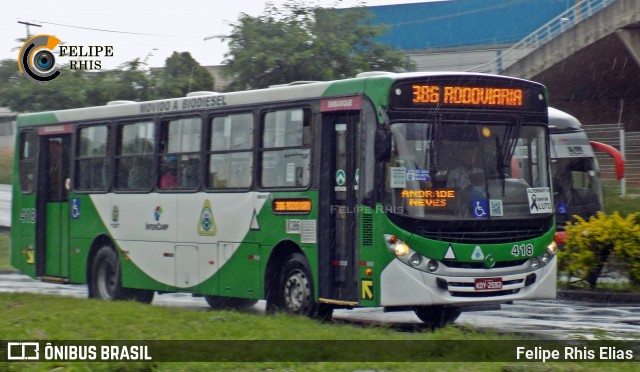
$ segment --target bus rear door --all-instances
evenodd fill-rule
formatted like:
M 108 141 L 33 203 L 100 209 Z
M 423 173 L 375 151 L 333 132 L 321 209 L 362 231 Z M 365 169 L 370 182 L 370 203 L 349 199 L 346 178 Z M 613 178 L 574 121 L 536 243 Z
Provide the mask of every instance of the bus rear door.
M 71 132 L 71 125 L 57 125 L 55 126 L 46 126 L 39 128 L 40 151 L 37 158 L 36 222 L 36 247 L 35 251 L 36 275 L 44 280 L 63 281 L 68 277 L 69 269 L 69 219 L 72 212 L 69 203 L 70 162 Z M 79 206 L 74 206 L 78 213 Z

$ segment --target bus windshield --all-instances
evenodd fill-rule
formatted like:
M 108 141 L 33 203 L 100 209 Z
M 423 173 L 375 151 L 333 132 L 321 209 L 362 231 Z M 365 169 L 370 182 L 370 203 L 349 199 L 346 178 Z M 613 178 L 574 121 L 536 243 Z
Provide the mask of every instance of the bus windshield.
M 528 218 L 531 214 L 552 213 L 548 172 L 546 131 L 544 125 L 521 124 L 520 119 L 487 122 L 421 121 L 396 122 L 391 124 L 392 144 L 392 156 L 387 164 L 384 199 L 386 210 L 409 217 L 444 220 L 479 219 L 493 218 L 498 219 Z
M 554 189 L 554 195 L 558 216 L 558 223 L 564 225 L 572 216 L 576 214 L 586 219 L 594 215 L 602 209 L 602 197 L 600 192 L 601 188 L 594 157 L 578 157 L 576 158 L 562 158 L 552 159 L 551 167 L 552 169 Z

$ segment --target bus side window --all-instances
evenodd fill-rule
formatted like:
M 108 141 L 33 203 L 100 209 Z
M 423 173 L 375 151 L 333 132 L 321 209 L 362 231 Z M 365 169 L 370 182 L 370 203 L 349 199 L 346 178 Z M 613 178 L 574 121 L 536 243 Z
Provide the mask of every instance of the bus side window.
M 76 155 L 76 172 L 75 176 L 76 182 L 75 187 L 79 190 L 106 191 L 108 184 L 109 160 L 108 140 L 109 136 L 109 128 L 105 125 L 84 127 L 79 130 L 79 142 L 78 151 Z
M 252 155 L 254 121 L 252 113 L 241 113 L 216 117 L 211 120 L 211 135 L 209 145 L 209 174 L 206 187 L 210 189 L 241 189 L 250 188 L 252 181 L 253 153 Z
M 158 157 L 158 163 L 160 166 L 160 170 L 157 181 L 157 186 L 161 189 L 195 190 L 199 186 L 200 180 L 200 154 L 201 144 L 202 122 L 201 118 L 192 116 L 163 121 L 160 128 L 160 147 Z
M 274 111 L 266 113 L 264 117 L 264 124 L 261 155 L 261 187 L 304 187 L 309 185 L 310 179 L 310 166 L 311 122 L 308 110 L 300 109 L 290 109 L 288 110 Z
M 153 183 L 154 176 L 153 165 L 153 154 L 155 143 L 155 123 L 152 121 L 147 121 L 123 125 L 120 129 L 117 146 L 118 150 L 116 161 L 116 174 L 115 185 L 118 190 L 142 190 L 149 189 Z
M 29 193 L 33 192 L 36 150 L 35 146 L 36 142 L 35 130 L 24 130 L 20 132 L 20 142 L 19 165 L 19 172 L 20 188 L 22 193 Z
M 133 189 L 140 189 L 149 188 L 153 173 L 153 160 L 149 157 L 136 157 L 132 159 L 132 164 L 127 179 L 127 184 L 128 188 Z

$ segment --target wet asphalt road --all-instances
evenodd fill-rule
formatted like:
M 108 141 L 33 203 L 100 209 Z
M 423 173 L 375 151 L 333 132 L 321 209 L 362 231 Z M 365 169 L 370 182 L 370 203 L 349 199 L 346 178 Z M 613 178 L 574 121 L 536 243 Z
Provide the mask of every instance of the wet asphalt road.
M 490 331 L 500 333 L 514 333 L 542 339 L 603 339 L 640 340 L 640 303 L 626 305 L 597 303 L 593 302 L 552 300 L 554 301 L 519 301 L 512 304 L 502 305 L 502 310 L 462 313 L 455 323 L 459 326 L 469 327 L 481 331 Z M 359 324 L 384 325 L 400 331 L 422 330 L 421 323 L 412 312 L 384 313 L 381 308 L 363 308 L 352 310 L 335 310 L 333 319 L 337 321 Z M 20 274 L 6 273 L 0 275 L 0 292 L 22 292 L 69 296 L 87 298 L 86 285 L 69 285 L 44 283 Z M 153 305 L 180 307 L 187 309 L 205 311 L 210 309 L 203 298 L 193 297 L 189 294 L 164 294 L 155 296 Z M 250 312 L 264 312 L 265 302 L 261 300 Z

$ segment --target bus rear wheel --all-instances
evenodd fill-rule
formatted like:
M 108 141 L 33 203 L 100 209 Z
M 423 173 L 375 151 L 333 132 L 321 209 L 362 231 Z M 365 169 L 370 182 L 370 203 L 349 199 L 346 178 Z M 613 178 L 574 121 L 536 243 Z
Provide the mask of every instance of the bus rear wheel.
M 92 274 L 90 280 L 90 297 L 98 299 L 111 300 L 135 300 L 142 303 L 151 303 L 154 296 L 154 291 L 137 289 L 128 289 L 122 287 L 121 268 L 116 252 L 110 245 L 100 247 L 94 258 L 92 265 Z
M 460 309 L 455 307 L 435 306 L 420 306 L 413 309 L 418 318 L 431 328 L 438 328 L 446 326 L 446 325 L 454 322 L 460 316 Z
M 235 298 L 219 296 L 205 295 L 204 298 L 211 308 L 216 309 L 239 309 L 251 307 L 255 305 L 259 301 L 254 299 Z
M 132 296 L 135 301 L 142 303 L 150 304 L 153 300 L 155 292 L 150 290 L 134 289 L 128 289 Z
M 122 287 L 121 282 L 120 264 L 114 249 L 108 245 L 100 247 L 94 258 L 92 265 L 92 274 L 90 282 L 91 286 L 91 297 L 99 299 L 110 300 L 122 300 L 127 299 L 126 292 Z

